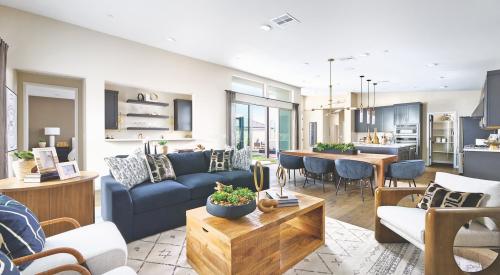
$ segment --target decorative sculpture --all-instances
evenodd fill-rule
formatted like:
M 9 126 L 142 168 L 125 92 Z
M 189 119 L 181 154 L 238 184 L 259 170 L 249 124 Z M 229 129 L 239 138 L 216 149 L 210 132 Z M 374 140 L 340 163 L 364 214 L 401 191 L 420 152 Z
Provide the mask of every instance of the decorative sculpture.
M 264 174 L 263 167 L 260 161 L 259 162 L 258 160 L 254 166 L 253 176 L 254 174 L 254 183 L 257 195 L 257 205 L 258 209 L 264 213 L 266 213 L 270 212 L 275 209 L 278 205 L 278 201 L 271 199 L 260 199 L 260 192 L 262 191 L 264 183 Z M 258 179 L 257 173 L 259 173 L 259 177 Z
M 277 181 L 280 186 L 280 193 L 277 195 L 281 198 L 286 198 L 289 196 L 284 196 L 283 193 L 283 188 L 286 184 L 287 180 L 286 173 L 286 169 L 281 166 L 281 165 L 277 168 L 276 175 Z

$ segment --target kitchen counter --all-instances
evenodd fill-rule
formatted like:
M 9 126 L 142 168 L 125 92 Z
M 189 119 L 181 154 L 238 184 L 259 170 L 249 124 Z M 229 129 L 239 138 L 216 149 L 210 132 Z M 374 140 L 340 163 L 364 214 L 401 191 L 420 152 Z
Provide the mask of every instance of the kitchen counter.
M 365 147 L 384 148 L 400 148 L 409 147 L 413 145 L 405 144 L 384 144 L 386 145 L 380 144 L 369 144 L 358 142 L 354 143 L 355 147 Z
M 500 150 L 490 150 L 486 148 L 464 148 L 463 163 L 463 172 L 464 176 L 475 178 L 498 181 L 500 181 L 500 169 L 499 171 L 500 163 Z
M 491 150 L 487 148 L 464 148 L 463 151 L 476 152 L 485 152 L 500 153 L 500 149 L 495 150 Z
M 366 144 L 358 142 L 353 144 L 355 145 L 356 149 L 363 153 L 381 154 L 396 155 L 398 156 L 398 160 L 400 161 L 416 159 L 418 158 L 417 148 L 416 145 L 404 144 L 388 144 L 384 145 L 380 144 Z

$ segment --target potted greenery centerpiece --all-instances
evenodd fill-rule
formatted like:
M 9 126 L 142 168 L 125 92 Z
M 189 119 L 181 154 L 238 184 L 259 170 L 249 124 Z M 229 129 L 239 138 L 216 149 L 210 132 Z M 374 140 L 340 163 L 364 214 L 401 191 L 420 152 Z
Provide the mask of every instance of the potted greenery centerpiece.
M 314 152 L 318 152 L 336 154 L 342 154 L 353 155 L 357 154 L 357 149 L 356 149 L 354 144 L 352 143 L 326 144 L 328 143 L 318 143 L 313 149 Z
M 26 174 L 31 173 L 32 168 L 36 166 L 36 162 L 34 160 L 34 156 L 32 152 L 28 151 L 19 151 L 14 153 L 14 156 L 18 159 L 14 161 L 13 162 L 13 167 L 14 173 L 17 179 L 19 180 L 23 180 Z
M 159 142 L 158 140 L 158 144 L 162 147 L 161 148 L 163 154 L 167 154 L 168 152 L 167 140 L 161 140 Z
M 224 185 L 217 181 L 216 192 L 208 197 L 206 207 L 208 213 L 215 216 L 230 219 L 237 219 L 251 213 L 256 209 L 255 192 L 254 192 L 247 188 L 238 188 L 234 189 L 231 185 Z

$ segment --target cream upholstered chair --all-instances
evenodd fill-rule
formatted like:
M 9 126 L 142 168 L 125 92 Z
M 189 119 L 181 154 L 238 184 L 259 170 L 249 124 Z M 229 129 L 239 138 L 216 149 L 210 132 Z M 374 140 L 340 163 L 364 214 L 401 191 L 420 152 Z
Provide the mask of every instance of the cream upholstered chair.
M 409 242 L 425 251 L 425 274 L 429 275 L 438 274 L 465 274 L 455 263 L 453 251 L 453 247 L 475 247 L 500 249 L 500 182 L 476 179 L 450 174 L 437 172 L 435 180 L 436 183 L 452 191 L 473 192 L 480 192 L 486 194 L 478 208 L 439 208 L 433 207 L 426 211 L 421 208 L 396 206 L 402 198 L 412 194 L 424 194 L 426 188 L 377 188 L 375 202 L 376 209 L 375 224 L 375 237 L 378 242 L 383 243 Z M 494 270 L 500 270 L 500 255 L 489 267 L 483 270 L 484 274 L 490 274 Z M 468 229 L 462 226 L 472 220 Z M 476 218 L 489 217 L 485 219 Z
M 41 252 L 12 260 L 17 265 L 30 261 L 34 261 L 27 268 L 22 271 L 22 274 L 36 274 L 49 271 L 64 271 L 59 268 L 67 268 L 64 270 L 71 270 L 82 273 L 79 267 L 83 262 L 92 274 L 105 274 L 106 272 L 112 272 L 110 274 L 117 274 L 115 268 L 120 268 L 126 265 L 127 257 L 127 246 L 122 236 L 115 225 L 111 222 L 104 222 L 80 227 L 79 223 L 75 220 L 70 218 L 60 218 L 52 220 L 41 222 L 42 227 L 57 223 L 70 223 L 76 228 L 47 238 L 44 248 Z

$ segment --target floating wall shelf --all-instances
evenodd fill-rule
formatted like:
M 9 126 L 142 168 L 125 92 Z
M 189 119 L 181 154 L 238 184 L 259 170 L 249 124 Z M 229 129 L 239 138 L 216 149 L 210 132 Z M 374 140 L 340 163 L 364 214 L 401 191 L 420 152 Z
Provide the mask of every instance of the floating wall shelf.
M 158 115 L 146 114 L 130 113 L 125 114 L 130 117 L 142 117 L 159 118 L 169 118 L 169 116 L 165 115 Z
M 163 130 L 168 131 L 169 129 L 170 128 L 156 127 L 127 127 L 127 130 Z
M 137 104 L 150 105 L 161 106 L 165 107 L 170 105 L 167 103 L 161 102 L 143 101 L 135 100 L 131 99 L 127 99 L 127 103 Z

